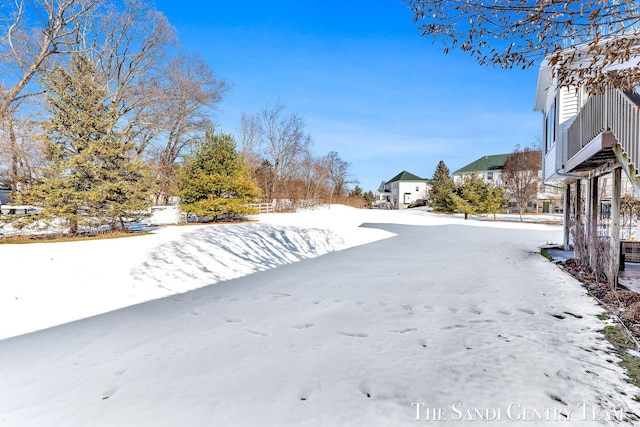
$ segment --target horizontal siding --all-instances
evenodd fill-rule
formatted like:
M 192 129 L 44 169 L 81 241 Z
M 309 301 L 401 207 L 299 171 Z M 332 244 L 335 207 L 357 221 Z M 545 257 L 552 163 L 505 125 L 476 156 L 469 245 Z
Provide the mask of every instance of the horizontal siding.
M 558 113 L 559 114 L 558 118 L 559 124 L 561 124 L 577 115 L 579 108 L 579 92 L 572 88 L 562 88 L 560 91 L 560 107 Z

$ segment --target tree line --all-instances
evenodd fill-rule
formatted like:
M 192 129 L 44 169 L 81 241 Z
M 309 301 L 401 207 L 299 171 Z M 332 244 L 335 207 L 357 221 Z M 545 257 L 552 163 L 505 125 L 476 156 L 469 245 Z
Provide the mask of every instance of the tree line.
M 331 203 L 337 200 L 344 202 L 344 198 L 350 194 L 349 185 L 355 183 L 350 172 L 351 164 L 343 159 L 334 150 L 323 156 L 315 155 L 311 150 L 313 143 L 311 135 L 307 132 L 304 118 L 298 112 L 289 112 L 281 101 L 264 107 L 257 113 L 243 115 L 241 121 L 240 140 L 243 156 L 247 161 L 254 180 L 262 192 L 265 201 L 270 202 L 277 200 L 286 203 L 284 207 L 294 205 L 300 201 L 322 200 Z M 352 196 L 357 200 L 362 197 Z
M 144 0 L 17 0 L 3 4 L 3 16 L 0 20 L 0 70 L 4 78 L 0 84 L 0 181 L 12 188 L 12 203 L 41 207 L 37 218 L 46 221 L 66 221 L 72 234 L 82 226 L 124 228 L 125 222 L 139 219 L 151 204 L 167 204 L 173 196 L 180 196 L 191 213 L 215 218 L 249 212 L 239 206 L 260 197 L 266 200 L 332 199 L 345 196 L 350 179 L 350 165 L 335 152 L 319 157 L 311 154 L 312 139 L 300 114 L 287 112 L 281 103 L 244 117 L 238 138 L 216 131 L 213 124 L 214 112 L 229 87 L 199 55 L 179 49 L 176 32 L 164 16 Z

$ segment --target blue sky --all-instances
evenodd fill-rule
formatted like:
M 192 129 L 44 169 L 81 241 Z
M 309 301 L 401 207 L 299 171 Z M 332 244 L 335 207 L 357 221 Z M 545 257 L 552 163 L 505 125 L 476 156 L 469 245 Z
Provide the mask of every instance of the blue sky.
M 215 72 L 232 86 L 219 106 L 215 120 L 219 130 L 234 133 L 239 129 L 241 113 L 254 113 L 279 101 L 305 118 L 308 130 L 314 141 L 313 151 L 321 156 L 333 150 L 352 165 L 352 174 L 365 190 L 375 190 L 381 182 L 404 170 L 426 178 L 431 177 L 439 160 L 444 160 L 452 172 L 484 155 L 510 153 L 516 144 L 524 147 L 537 143 L 541 134 L 541 115 L 533 110 L 538 69 L 504 70 L 481 67 L 462 53 L 445 54 L 431 39 L 423 38 L 412 21 L 411 11 L 399 0 L 242 0 L 219 0 L 179 2 L 172 0 L 156 0 L 156 5 L 176 28 L 183 49 L 201 54 Z

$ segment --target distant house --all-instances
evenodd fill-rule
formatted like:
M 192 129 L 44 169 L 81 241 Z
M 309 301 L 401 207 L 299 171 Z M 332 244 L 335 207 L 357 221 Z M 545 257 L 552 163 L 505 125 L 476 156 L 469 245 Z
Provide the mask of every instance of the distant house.
M 497 186 L 504 185 L 503 178 L 503 172 L 504 166 L 511 153 L 508 154 L 486 155 L 459 169 L 453 173 L 453 179 L 455 183 L 459 183 L 463 181 L 465 177 L 475 174 L 481 178 L 486 182 L 491 183 Z M 558 213 L 562 211 L 563 205 L 563 192 L 552 187 L 544 186 L 541 181 L 539 185 L 537 195 L 527 203 L 526 212 L 533 213 Z M 515 200 L 509 200 L 509 210 L 516 213 L 518 210 Z M 540 179 L 542 175 L 540 171 Z
M 420 200 L 426 199 L 428 192 L 428 180 L 417 176 L 406 171 L 403 171 L 387 181 L 382 183 L 380 189 L 377 190 L 376 197 L 374 204 L 376 208 L 387 209 L 405 209 L 411 204 Z
M 459 183 L 463 181 L 465 177 L 475 174 L 482 178 L 486 182 L 490 182 L 496 185 L 502 185 L 502 170 L 510 154 L 500 154 L 498 155 L 486 155 L 459 169 L 453 173 L 453 179 L 455 183 Z

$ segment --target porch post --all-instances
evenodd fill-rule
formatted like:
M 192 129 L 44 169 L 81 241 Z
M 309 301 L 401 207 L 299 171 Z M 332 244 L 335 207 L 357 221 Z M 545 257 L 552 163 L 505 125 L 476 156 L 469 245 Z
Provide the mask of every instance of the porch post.
M 567 184 L 565 188 L 565 193 L 563 203 L 563 242 L 564 250 L 568 251 L 571 250 L 570 243 L 570 223 L 571 215 L 570 211 L 571 191 L 571 184 Z
M 610 243 L 610 259 L 609 284 L 616 290 L 620 264 L 620 258 L 619 254 L 620 246 L 620 213 L 621 191 L 621 168 L 619 167 L 612 171 L 612 197 L 611 208 L 610 231 L 609 239 Z
M 597 259 L 596 246 L 598 241 L 597 234 L 598 207 L 599 205 L 598 192 L 599 181 L 597 175 L 589 180 L 588 199 L 587 209 L 588 211 L 586 219 L 589 259 L 589 265 L 593 271 L 597 264 Z
M 581 263 L 586 261 L 588 258 L 588 246 L 586 240 L 586 229 L 585 225 L 582 221 L 582 194 L 583 190 L 582 185 L 582 179 L 577 179 L 575 183 L 574 204 L 574 247 L 574 256 L 579 259 Z
M 581 212 L 582 208 L 581 204 L 582 200 L 581 199 L 582 189 L 581 187 L 582 181 L 581 179 L 577 179 L 575 183 L 576 184 L 574 205 L 575 217 L 576 225 L 578 224 L 581 218 Z

